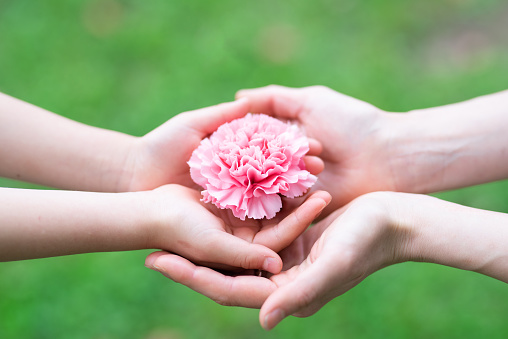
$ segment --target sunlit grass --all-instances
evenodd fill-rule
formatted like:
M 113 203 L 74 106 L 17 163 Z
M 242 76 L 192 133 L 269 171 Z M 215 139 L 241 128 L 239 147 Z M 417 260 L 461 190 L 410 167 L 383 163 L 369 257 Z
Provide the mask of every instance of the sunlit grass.
M 180 112 L 234 99 L 235 90 L 275 83 L 291 86 L 322 84 L 370 102 L 386 110 L 397 112 L 449 103 L 505 89 L 508 71 L 507 6 L 504 1 L 352 1 L 303 1 L 282 3 L 265 0 L 246 3 L 231 0 L 203 2 L 181 1 L 15 1 L 0 1 L 0 90 L 78 121 L 140 136 Z M 129 253 L 93 254 L 0 264 L 0 338 L 298 338 L 315 337 L 360 338 L 499 337 L 508 332 L 508 290 L 503 283 L 476 274 L 433 265 L 411 263 L 394 266 L 374 274 L 352 291 L 335 300 L 311 318 L 286 320 L 271 333 L 264 332 L 258 324 L 258 311 L 223 307 L 143 267 L 146 251 Z M 437 195 L 442 198 L 477 207 L 508 212 L 508 182 L 500 182 Z M 36 186 L 0 179 L 0 185 L 18 187 Z

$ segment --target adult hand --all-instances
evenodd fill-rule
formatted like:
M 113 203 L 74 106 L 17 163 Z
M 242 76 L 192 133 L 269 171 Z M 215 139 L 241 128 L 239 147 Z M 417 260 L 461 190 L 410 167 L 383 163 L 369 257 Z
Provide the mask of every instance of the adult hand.
M 251 111 L 268 114 L 281 119 L 289 119 L 299 123 L 309 137 L 317 140 L 324 146 L 320 156 L 325 164 L 324 171 L 320 174 L 318 182 L 314 185 L 313 190 L 325 190 L 331 193 L 333 200 L 322 215 L 326 215 L 364 193 L 382 190 L 399 190 L 404 188 L 397 186 L 397 178 L 390 168 L 391 160 L 389 156 L 389 137 L 391 130 L 386 126 L 389 120 L 388 114 L 369 104 L 321 86 L 297 89 L 271 85 L 267 87 L 239 91 L 236 98 L 248 98 L 251 104 Z
M 283 271 L 272 276 L 268 279 L 254 276 L 228 276 L 208 268 L 199 266 L 179 256 L 161 252 L 150 255 L 147 259 L 148 266 L 154 267 L 169 278 L 207 296 L 223 305 L 261 308 L 260 317 L 261 324 L 267 329 L 271 329 L 287 315 L 308 316 L 314 313 L 330 300 L 352 288 L 370 274 L 383 267 L 401 261 L 404 255 L 400 250 L 405 242 L 404 233 L 400 231 L 392 221 L 392 209 L 387 207 L 386 201 L 391 201 L 385 197 L 392 193 L 373 193 L 361 197 L 331 215 L 307 231 L 280 254 L 284 263 Z
M 369 104 L 320 86 L 295 89 L 278 86 L 269 86 L 263 88 L 244 90 L 237 92 L 237 98 L 249 98 L 252 112 L 263 112 L 277 117 L 298 121 L 305 129 L 308 136 L 321 142 L 323 147 L 321 158 L 325 161 L 325 169 L 313 189 L 325 189 L 333 195 L 333 202 L 328 207 L 323 216 L 363 194 L 378 191 L 395 191 L 413 193 L 428 193 L 457 188 L 508 178 L 508 163 L 505 156 L 508 137 L 506 130 L 508 126 L 508 91 L 501 92 L 450 105 L 414 110 L 403 114 L 387 113 Z
M 212 133 L 221 125 L 232 120 L 245 116 L 250 111 L 250 103 L 246 98 L 235 101 L 179 114 L 151 132 L 135 141 L 127 161 L 125 173 L 129 173 L 123 182 L 124 190 L 130 191 L 149 190 L 167 184 L 178 184 L 193 188 L 202 189 L 193 182 L 190 176 L 190 170 L 187 162 L 190 158 L 192 153 L 203 139 Z M 308 170 L 313 174 L 319 173 L 323 168 L 323 163 L 317 156 L 321 149 L 320 144 L 315 140 L 310 140 L 310 149 L 308 155 L 304 158 Z
M 485 211 L 458 205 L 424 195 L 389 192 L 375 192 L 360 197 L 335 212 L 312 228 L 280 254 L 285 264 L 282 273 L 273 275 L 269 279 L 253 276 L 227 276 L 207 268 L 199 267 L 184 259 L 173 255 L 161 255 L 154 260 L 161 271 L 176 282 L 182 283 L 224 305 L 229 305 L 260 308 L 260 322 L 264 328 L 271 329 L 288 315 L 308 316 L 314 313 L 329 301 L 351 289 L 372 273 L 386 266 L 405 261 L 424 261 L 478 272 L 508 283 L 508 263 L 504 258 L 508 257 L 507 243 L 508 235 L 508 214 Z

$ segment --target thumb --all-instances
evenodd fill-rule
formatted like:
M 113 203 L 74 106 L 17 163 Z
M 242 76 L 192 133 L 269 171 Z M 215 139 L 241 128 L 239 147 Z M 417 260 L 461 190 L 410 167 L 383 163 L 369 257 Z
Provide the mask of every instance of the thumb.
M 304 92 L 299 89 L 275 85 L 268 85 L 270 86 L 252 89 L 246 89 L 238 91 L 236 95 L 237 98 L 248 98 L 251 104 L 251 112 L 256 113 L 263 113 L 280 118 L 289 119 L 298 119 L 303 110 L 303 105 L 305 102 Z
M 222 264 L 235 267 L 240 267 L 246 269 L 260 269 L 275 274 L 279 273 L 282 268 L 282 261 L 279 255 L 272 250 L 262 245 L 250 243 L 242 239 L 228 233 L 219 230 L 207 238 L 206 243 L 200 247 L 207 254 L 203 262 L 209 266 L 215 264 Z
M 214 132 L 220 126 L 225 123 L 244 116 L 249 112 L 250 106 L 248 98 L 243 98 L 235 101 L 221 104 L 179 114 L 178 117 L 183 124 L 200 133 L 202 138 Z
M 260 311 L 260 323 L 264 329 L 269 330 L 273 328 L 287 316 L 299 313 L 308 316 L 314 313 L 329 301 L 330 290 L 334 289 L 337 284 L 332 267 L 333 263 L 328 263 L 324 260 L 309 263 L 309 258 L 299 267 L 293 268 L 303 271 L 296 279 L 281 287 L 276 290 L 267 298 Z
M 254 241 L 259 244 L 266 246 L 278 252 L 287 247 L 310 226 L 313 221 L 330 202 L 332 198 L 330 194 L 324 191 L 317 191 L 308 197 L 304 203 L 297 208 L 292 213 L 287 216 L 279 223 L 264 229 L 257 234 Z

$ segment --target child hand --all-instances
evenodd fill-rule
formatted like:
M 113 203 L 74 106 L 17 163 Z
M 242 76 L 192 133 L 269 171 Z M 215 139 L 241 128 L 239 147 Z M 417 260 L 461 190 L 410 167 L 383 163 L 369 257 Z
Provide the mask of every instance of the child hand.
M 269 220 L 250 220 L 242 221 L 232 216 L 229 211 L 219 210 L 214 206 L 209 205 L 203 206 L 199 192 L 189 188 L 177 185 L 167 185 L 149 192 L 153 196 L 147 202 L 155 210 L 154 214 L 156 222 L 148 229 L 149 235 L 148 240 L 150 248 L 161 248 L 180 255 L 201 265 L 224 269 L 233 267 L 247 269 L 259 269 L 274 273 L 279 273 L 282 267 L 282 262 L 279 256 L 275 253 L 288 245 L 306 229 L 312 221 L 330 201 L 330 196 L 325 192 L 317 192 L 310 196 L 304 204 L 291 213 L 282 212 L 279 217 Z M 147 261 L 148 266 L 156 266 L 155 260 L 161 253 L 151 255 Z
M 192 153 L 204 138 L 212 133 L 221 125 L 232 120 L 243 117 L 249 112 L 250 106 L 248 99 L 241 99 L 236 101 L 217 105 L 179 114 L 154 130 L 142 137 L 137 139 L 131 146 L 131 150 L 128 158 L 122 187 L 127 191 L 136 191 L 153 189 L 166 184 L 177 184 L 193 188 L 199 188 L 190 178 L 190 169 L 187 163 Z M 323 162 L 317 156 L 322 148 L 316 140 L 310 140 L 310 152 L 304 159 L 308 170 L 313 174 L 317 174 L 323 170 Z
M 391 213 L 393 209 L 388 206 L 391 193 L 373 193 L 361 197 L 331 215 L 307 231 L 280 254 L 284 262 L 284 271 L 268 278 L 247 275 L 231 277 L 204 267 L 200 267 L 178 256 L 169 254 L 159 254 L 147 259 L 156 263 L 160 271 L 168 277 L 193 289 L 224 305 L 260 308 L 260 322 L 264 328 L 271 329 L 288 315 L 308 316 L 314 313 L 332 299 L 344 293 L 355 286 L 370 274 L 381 268 L 406 259 L 402 250 L 406 242 L 404 230 L 396 228 Z

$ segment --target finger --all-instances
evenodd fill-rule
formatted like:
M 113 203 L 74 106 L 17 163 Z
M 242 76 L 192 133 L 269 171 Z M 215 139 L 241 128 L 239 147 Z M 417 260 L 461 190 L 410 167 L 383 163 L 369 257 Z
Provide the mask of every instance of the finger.
M 196 258 L 199 260 L 248 269 L 260 269 L 275 274 L 279 273 L 282 268 L 282 261 L 278 254 L 272 250 L 259 244 L 252 244 L 238 237 L 222 231 L 218 231 L 206 237 L 206 242 L 200 246 L 206 255 L 201 258 Z
M 324 208 L 330 203 L 331 199 L 330 194 L 324 191 L 318 191 L 309 196 L 305 202 L 294 211 L 277 224 L 265 228 L 259 232 L 254 240 L 254 243 L 263 245 L 277 252 L 278 252 L 291 244 L 299 235 L 303 233 Z
M 309 150 L 307 153 L 307 155 L 314 156 L 319 156 L 321 153 L 323 149 L 323 147 L 321 143 L 317 140 L 312 138 L 308 138 L 309 144 Z
M 263 113 L 281 118 L 292 119 L 298 119 L 303 103 L 301 94 L 298 89 L 274 85 L 253 89 L 247 89 L 238 91 L 235 98 L 248 98 L 252 107 L 250 107 L 252 113 Z
M 168 252 L 164 251 L 156 251 L 158 252 L 154 252 L 147 256 L 147 257 L 145 260 L 145 265 L 147 268 L 154 269 L 153 263 L 155 262 L 157 258 L 163 255 L 169 254 Z
M 192 111 L 181 113 L 179 116 L 185 125 L 199 132 L 203 137 L 215 131 L 220 126 L 225 123 L 244 116 L 249 112 L 250 107 L 249 100 L 245 98 L 231 102 L 225 103 Z
M 252 308 L 260 308 L 263 303 L 266 299 L 276 288 L 274 284 L 269 280 L 261 277 L 251 276 L 242 276 L 232 277 L 224 275 L 209 268 L 194 265 L 194 264 L 186 259 L 174 254 L 165 253 L 163 254 L 152 254 L 148 256 L 147 262 L 153 258 L 152 267 L 170 279 L 178 283 L 185 285 L 195 291 L 204 295 L 222 305 L 247 307 Z
M 313 175 L 317 175 L 323 171 L 325 166 L 323 160 L 320 158 L 316 156 L 305 156 L 303 159 L 307 170 Z
M 346 208 L 343 207 L 335 211 L 323 219 L 313 225 L 313 227 L 309 229 L 300 237 L 304 243 L 313 245 L 321 236 L 326 229 L 332 225 L 335 220 L 342 214 L 345 212 Z M 304 252 L 309 253 L 311 248 L 311 246 Z
M 336 286 L 335 270 L 329 269 L 333 266 L 333 262 L 318 259 L 313 263 L 308 264 L 306 268 L 292 281 L 285 285 L 280 287 L 271 294 L 262 306 L 259 317 L 262 327 L 268 330 L 273 328 L 286 317 L 298 313 L 303 313 L 307 315 L 313 314 L 330 300 L 325 298 L 331 293 L 328 292 Z

